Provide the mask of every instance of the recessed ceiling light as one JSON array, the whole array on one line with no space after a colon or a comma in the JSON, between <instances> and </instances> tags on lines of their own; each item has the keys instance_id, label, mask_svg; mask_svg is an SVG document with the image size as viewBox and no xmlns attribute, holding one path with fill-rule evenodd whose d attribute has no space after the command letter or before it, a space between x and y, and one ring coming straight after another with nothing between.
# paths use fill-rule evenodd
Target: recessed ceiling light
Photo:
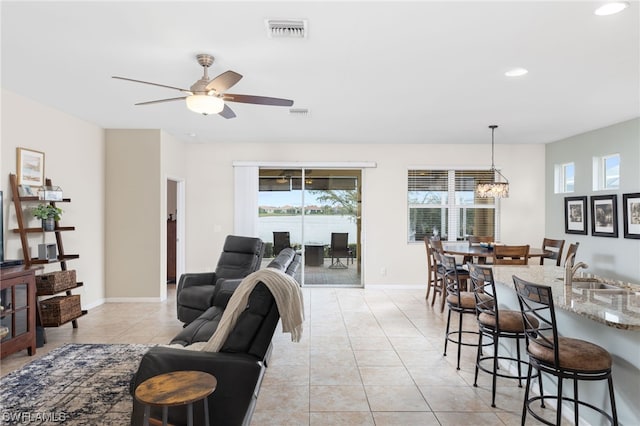
<instances>
[{"instance_id":1,"label":"recessed ceiling light","mask_svg":"<svg viewBox=\"0 0 640 426\"><path fill-rule=\"evenodd\" d=\"M625 1L618 1L614 2L610 2L603 5L596 9L594 13L599 16L606 16L615 14L620 12L629 7L629 2Z\"/></svg>"},{"instance_id":2,"label":"recessed ceiling light","mask_svg":"<svg viewBox=\"0 0 640 426\"><path fill-rule=\"evenodd\" d=\"M528 73L528 70L520 67L516 68L514 68L509 70L505 72L505 76L510 77L517 77L522 76Z\"/></svg>"}]
</instances>

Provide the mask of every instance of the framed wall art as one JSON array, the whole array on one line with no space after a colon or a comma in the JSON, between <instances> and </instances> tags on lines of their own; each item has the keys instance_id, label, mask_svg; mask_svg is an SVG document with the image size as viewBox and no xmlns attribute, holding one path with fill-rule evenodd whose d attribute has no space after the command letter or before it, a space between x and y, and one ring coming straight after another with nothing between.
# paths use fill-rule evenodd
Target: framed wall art
<instances>
[{"instance_id":1,"label":"framed wall art","mask_svg":"<svg viewBox=\"0 0 640 426\"><path fill-rule=\"evenodd\" d=\"M640 193L629 193L627 194L623 194L623 206L624 234L624 238L640 239Z\"/></svg>"},{"instance_id":2,"label":"framed wall art","mask_svg":"<svg viewBox=\"0 0 640 426\"><path fill-rule=\"evenodd\" d=\"M617 195L613 194L611 195L591 196L591 204L592 230L591 234L594 236L611 237L618 237L617 218Z\"/></svg>"},{"instance_id":3,"label":"framed wall art","mask_svg":"<svg viewBox=\"0 0 640 426\"><path fill-rule=\"evenodd\" d=\"M24 148L17 148L17 181L18 185L27 185L33 187L43 186L45 182L44 167L44 153L42 152Z\"/></svg>"},{"instance_id":4,"label":"framed wall art","mask_svg":"<svg viewBox=\"0 0 640 426\"><path fill-rule=\"evenodd\" d=\"M587 235L587 196L577 196L575 197L565 197L565 233L570 234L578 234Z\"/></svg>"}]
</instances>

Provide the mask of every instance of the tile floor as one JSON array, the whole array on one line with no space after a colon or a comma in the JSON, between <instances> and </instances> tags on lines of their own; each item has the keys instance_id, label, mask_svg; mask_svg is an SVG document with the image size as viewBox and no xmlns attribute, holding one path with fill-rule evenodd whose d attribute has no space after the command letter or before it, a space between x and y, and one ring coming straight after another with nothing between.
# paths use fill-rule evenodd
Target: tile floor
<instances>
[{"instance_id":1,"label":"tile floor","mask_svg":"<svg viewBox=\"0 0 640 426\"><path fill-rule=\"evenodd\" d=\"M348 288L304 288L306 320L302 342L294 343L278 328L274 337L274 349L261 389L251 425L519 425L523 391L514 380L498 379L497 408L490 407L491 389L489 375L481 373L478 387L473 387L475 348L463 347L460 371L455 368L455 347L450 347L448 357L442 355L446 314L433 309L425 302L423 290L352 289ZM170 284L169 299L162 303L108 303L93 309L79 320L79 328L73 329L70 325L47 329L48 344L37 350L37 357L67 342L98 343L167 343L182 327L175 317L175 286ZM23 351L3 359L0 364L2 376L34 359ZM538 424L528 417L527 425Z\"/></svg>"}]
</instances>

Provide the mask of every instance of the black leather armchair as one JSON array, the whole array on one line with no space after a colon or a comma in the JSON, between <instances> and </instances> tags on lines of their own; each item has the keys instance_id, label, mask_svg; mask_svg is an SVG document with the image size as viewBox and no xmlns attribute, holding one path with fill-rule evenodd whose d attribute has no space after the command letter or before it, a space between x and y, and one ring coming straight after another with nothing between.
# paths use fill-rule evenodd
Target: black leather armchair
<instances>
[{"instance_id":1,"label":"black leather armchair","mask_svg":"<svg viewBox=\"0 0 640 426\"><path fill-rule=\"evenodd\" d=\"M179 320L187 324L194 320L213 305L216 285L220 280L243 278L260 268L264 252L264 245L261 239L257 238L229 235L226 239L215 272L201 273L190 273L184 274L180 277L176 291L177 305L177 316Z\"/></svg>"}]
</instances>

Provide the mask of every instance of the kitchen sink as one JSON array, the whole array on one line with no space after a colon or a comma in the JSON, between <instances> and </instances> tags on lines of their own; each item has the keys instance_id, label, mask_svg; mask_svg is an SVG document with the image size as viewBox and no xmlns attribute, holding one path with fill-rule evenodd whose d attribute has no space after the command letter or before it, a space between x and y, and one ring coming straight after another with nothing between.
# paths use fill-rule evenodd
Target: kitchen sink
<instances>
[{"instance_id":1,"label":"kitchen sink","mask_svg":"<svg viewBox=\"0 0 640 426\"><path fill-rule=\"evenodd\" d=\"M600 290L618 290L622 292L626 291L626 290L618 286L605 283L592 278L588 279L583 278L579 279L573 279L572 283L572 287L579 289Z\"/></svg>"}]
</instances>

